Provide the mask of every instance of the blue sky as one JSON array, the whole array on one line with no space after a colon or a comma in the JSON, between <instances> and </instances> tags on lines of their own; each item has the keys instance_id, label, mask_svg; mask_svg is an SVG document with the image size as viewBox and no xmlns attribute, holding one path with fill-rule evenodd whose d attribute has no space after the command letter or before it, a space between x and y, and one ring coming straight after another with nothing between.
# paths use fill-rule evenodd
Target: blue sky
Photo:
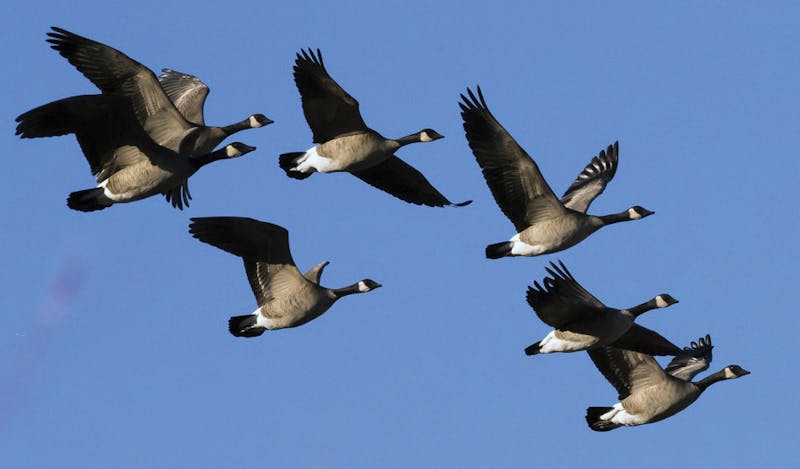
<instances>
[{"instance_id":1,"label":"blue sky","mask_svg":"<svg viewBox=\"0 0 800 469\"><path fill-rule=\"evenodd\" d=\"M12 2L2 4L4 120L0 247L5 266L0 272L0 467L525 467L542 464L635 467L643 457L653 469L683 463L709 467L796 466L797 377L795 352L798 213L790 191L796 184L800 119L800 7L790 2L445 2L129 2ZM276 123L230 138L259 147L255 154L206 167L191 179L192 205L181 213L157 197L88 214L68 210L64 202L69 192L94 186L88 167L73 137L21 141L13 135L13 117L31 108L66 96L96 93L96 89L43 41L52 24L114 46L155 70L167 67L199 75L212 89L206 105L206 122L225 125L260 111ZM713 371L734 362L753 372L742 380L717 384L689 409L662 423L598 435L583 420L586 406L613 404L617 395L584 354L525 357L522 349L548 332L524 302L525 286L542 277L547 261L562 259L584 286L609 305L625 308L667 291L681 303L646 315L639 320L682 346L709 332L715 345ZM556 192L561 193L595 153L619 139L621 164L615 178L590 211L614 213L637 203L657 213L643 221L608 227L566 252L535 258L485 260L483 246L511 238L514 229L494 203L464 138L457 103L460 91L480 83L492 111L537 162ZM419 169L451 200L475 199L471 207L437 210L407 205L347 175L317 175L305 181L289 180L277 166L277 154L308 149L312 141L290 73L296 50L319 46L331 75L359 101L366 123L390 138L432 127L446 139L404 148L398 155ZM330 259L322 284L339 287L369 276L385 286L371 294L345 298L322 317L302 327L267 333L253 340L234 339L226 330L228 316L251 313L255 305L239 259L196 241L186 232L190 216L245 215L288 227L295 261L302 270Z\"/></svg>"}]
</instances>

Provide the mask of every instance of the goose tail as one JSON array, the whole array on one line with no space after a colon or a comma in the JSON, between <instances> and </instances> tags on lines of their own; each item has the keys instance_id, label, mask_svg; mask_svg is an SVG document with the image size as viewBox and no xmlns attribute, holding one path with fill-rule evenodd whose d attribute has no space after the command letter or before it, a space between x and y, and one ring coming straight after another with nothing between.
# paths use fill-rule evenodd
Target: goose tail
<instances>
[{"instance_id":1,"label":"goose tail","mask_svg":"<svg viewBox=\"0 0 800 469\"><path fill-rule=\"evenodd\" d=\"M229 319L229 332L236 337L256 337L262 335L266 328L257 324L258 319L256 314L247 314L249 315L238 316L234 316Z\"/></svg>"},{"instance_id":2,"label":"goose tail","mask_svg":"<svg viewBox=\"0 0 800 469\"><path fill-rule=\"evenodd\" d=\"M485 252L487 258L492 259L497 259L508 256L511 254L513 244L510 240L505 242L497 243L488 245Z\"/></svg>"},{"instance_id":3,"label":"goose tail","mask_svg":"<svg viewBox=\"0 0 800 469\"><path fill-rule=\"evenodd\" d=\"M529 356L538 354L540 351L540 342L537 342L525 348L525 354Z\"/></svg>"},{"instance_id":4,"label":"goose tail","mask_svg":"<svg viewBox=\"0 0 800 469\"><path fill-rule=\"evenodd\" d=\"M301 159L305 156L305 152L292 152L290 153L286 153L279 155L279 165L286 173L291 178L301 180L310 177L312 173L304 173L294 170Z\"/></svg>"},{"instance_id":5,"label":"goose tail","mask_svg":"<svg viewBox=\"0 0 800 469\"><path fill-rule=\"evenodd\" d=\"M96 188L72 192L67 199L67 204L69 208L79 211L88 212L105 209L113 204L111 200L105 196L105 192L103 188Z\"/></svg>"},{"instance_id":6,"label":"goose tail","mask_svg":"<svg viewBox=\"0 0 800 469\"><path fill-rule=\"evenodd\" d=\"M610 431L622 425L610 421L601 419L603 415L613 410L613 407L588 407L586 413L586 420L588 425L592 430L601 432L604 431Z\"/></svg>"}]
</instances>

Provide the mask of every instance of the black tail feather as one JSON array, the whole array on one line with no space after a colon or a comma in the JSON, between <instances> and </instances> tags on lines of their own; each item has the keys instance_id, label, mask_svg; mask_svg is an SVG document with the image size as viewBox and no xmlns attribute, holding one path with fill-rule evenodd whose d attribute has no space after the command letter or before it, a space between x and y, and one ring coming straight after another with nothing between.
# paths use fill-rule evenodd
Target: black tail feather
<instances>
[{"instance_id":1,"label":"black tail feather","mask_svg":"<svg viewBox=\"0 0 800 469\"><path fill-rule=\"evenodd\" d=\"M540 352L540 342L536 342L525 349L525 354L529 356L537 354Z\"/></svg>"},{"instance_id":2,"label":"black tail feather","mask_svg":"<svg viewBox=\"0 0 800 469\"><path fill-rule=\"evenodd\" d=\"M600 417L614 408L612 407L588 407L586 413L586 421L590 428L595 431L609 431L619 427L620 425L609 421L603 420Z\"/></svg>"},{"instance_id":3,"label":"black tail feather","mask_svg":"<svg viewBox=\"0 0 800 469\"><path fill-rule=\"evenodd\" d=\"M510 255L513 243L509 241L506 242L491 244L486 247L486 257L490 259L496 259L504 257Z\"/></svg>"},{"instance_id":4,"label":"black tail feather","mask_svg":"<svg viewBox=\"0 0 800 469\"><path fill-rule=\"evenodd\" d=\"M253 313L248 315L231 317L229 320L229 332L236 337L256 337L261 335L267 329L260 326L256 326L257 322L257 317Z\"/></svg>"},{"instance_id":5,"label":"black tail feather","mask_svg":"<svg viewBox=\"0 0 800 469\"><path fill-rule=\"evenodd\" d=\"M94 188L73 192L70 194L67 200L68 207L74 210L86 212L101 210L110 206L114 203L104 196L104 188Z\"/></svg>"},{"instance_id":6,"label":"black tail feather","mask_svg":"<svg viewBox=\"0 0 800 469\"><path fill-rule=\"evenodd\" d=\"M305 152L293 152L291 153L286 153L279 155L279 165L286 173L288 177L301 180L310 177L312 173L304 173L293 170L296 166L299 159L305 155Z\"/></svg>"}]
</instances>

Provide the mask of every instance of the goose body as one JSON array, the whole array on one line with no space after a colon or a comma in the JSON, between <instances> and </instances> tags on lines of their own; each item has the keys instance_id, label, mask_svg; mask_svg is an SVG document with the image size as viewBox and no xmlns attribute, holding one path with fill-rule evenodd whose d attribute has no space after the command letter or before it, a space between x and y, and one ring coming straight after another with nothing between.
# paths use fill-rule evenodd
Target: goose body
<instances>
[{"instance_id":1,"label":"goose body","mask_svg":"<svg viewBox=\"0 0 800 469\"><path fill-rule=\"evenodd\" d=\"M74 192L68 199L68 206L76 210L85 211L100 210L116 203L134 202L161 193L175 208L182 209L192 199L188 189L188 179L201 167L214 161L241 156L253 151L254 147L237 142L207 154L189 157L155 143L138 123L126 97L115 95L83 95L63 99L38 107L17 117L18 124L16 132L22 139L74 134L90 166L92 174L96 176L97 188Z\"/></svg>"},{"instance_id":2,"label":"goose body","mask_svg":"<svg viewBox=\"0 0 800 469\"><path fill-rule=\"evenodd\" d=\"M490 112L479 87L476 96L469 88L459 104L467 140L472 151L497 204L516 229L516 234L507 241L488 245L486 249L486 257L493 259L509 256L536 256L559 251L572 247L606 225L643 218L654 213L637 205L619 213L602 216L587 215L586 211L593 200L600 194L616 173L619 146L617 141L591 160L561 198L557 198L534 161Z\"/></svg>"},{"instance_id":3,"label":"goose body","mask_svg":"<svg viewBox=\"0 0 800 469\"><path fill-rule=\"evenodd\" d=\"M546 269L550 276L528 288L527 301L540 319L553 328L543 339L527 347L524 352L528 355L589 350L612 344L617 347L641 351L657 355L681 355L683 351L656 332L635 324L635 320L637 316L653 309L667 307L678 302L668 294L661 294L646 302L628 309L618 309L607 307L578 283L562 262L557 265L551 262L551 267Z\"/></svg>"},{"instance_id":4,"label":"goose body","mask_svg":"<svg viewBox=\"0 0 800 469\"><path fill-rule=\"evenodd\" d=\"M241 121L227 126L217 127L205 125L202 109L209 88L195 77L166 69L162 79L172 94L178 98L183 113L170 98L153 72L145 66L112 47L78 35L61 28L54 27L48 34L51 47L64 57L105 94L119 95L127 98L140 125L155 143L179 154L189 157L209 154L227 137L244 129L261 127L273 122L261 114L255 114ZM200 120L194 123L187 119Z\"/></svg>"},{"instance_id":5,"label":"goose body","mask_svg":"<svg viewBox=\"0 0 800 469\"><path fill-rule=\"evenodd\" d=\"M303 180L316 172L323 173L348 172L369 184L402 200L413 204L439 207L447 205L456 206L468 205L469 201L455 205L445 197L417 170L394 155L395 151L408 144L420 142L429 142L444 138L432 129L425 129L398 139L388 139L368 127L360 114L359 103L333 80L325 68L320 51L302 50L297 55L294 67L294 79L301 96L304 115L313 133L313 140L316 145L304 152L285 153L279 156L279 164L289 177Z\"/></svg>"},{"instance_id":6,"label":"goose body","mask_svg":"<svg viewBox=\"0 0 800 469\"><path fill-rule=\"evenodd\" d=\"M339 299L350 294L363 293L379 288L380 284L370 279L365 279L344 288L333 289L320 286L320 280L323 269L328 265L327 261L317 265L304 274L300 273L293 261L289 247L287 230L277 225L248 218L232 217L192 218L190 233L199 240L243 258L247 276L258 305L255 311L248 315L231 317L228 330L236 337L256 337L265 331L300 326L322 315Z\"/></svg>"},{"instance_id":7,"label":"goose body","mask_svg":"<svg viewBox=\"0 0 800 469\"><path fill-rule=\"evenodd\" d=\"M589 351L589 355L599 370L618 391L620 401L610 407L588 407L586 420L590 428L596 431L608 431L623 426L636 426L660 421L674 415L692 404L710 385L723 380L737 378L751 373L737 365L731 365L697 382L688 381L698 372L693 369L688 371L684 366L672 369L673 373L665 372L652 356L611 346ZM707 350L694 348L693 352L698 354L707 365L710 361L710 339Z\"/></svg>"}]
</instances>

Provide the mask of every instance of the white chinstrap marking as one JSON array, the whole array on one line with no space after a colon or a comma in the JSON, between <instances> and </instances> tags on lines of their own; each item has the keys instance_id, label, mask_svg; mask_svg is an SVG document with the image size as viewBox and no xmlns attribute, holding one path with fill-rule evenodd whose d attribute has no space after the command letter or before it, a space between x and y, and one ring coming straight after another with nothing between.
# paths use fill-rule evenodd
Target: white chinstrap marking
<instances>
[{"instance_id":1,"label":"white chinstrap marking","mask_svg":"<svg viewBox=\"0 0 800 469\"><path fill-rule=\"evenodd\" d=\"M358 291L361 292L366 292L370 291L370 289L364 281L359 281L358 284Z\"/></svg>"},{"instance_id":2,"label":"white chinstrap marking","mask_svg":"<svg viewBox=\"0 0 800 469\"><path fill-rule=\"evenodd\" d=\"M738 376L728 367L727 366L724 370L724 374L725 378L730 379L736 378Z\"/></svg>"},{"instance_id":3,"label":"white chinstrap marking","mask_svg":"<svg viewBox=\"0 0 800 469\"><path fill-rule=\"evenodd\" d=\"M642 217L642 215L641 215L632 208L629 208L628 211L629 218L632 220L641 219Z\"/></svg>"},{"instance_id":4,"label":"white chinstrap marking","mask_svg":"<svg viewBox=\"0 0 800 469\"><path fill-rule=\"evenodd\" d=\"M659 296L656 296L656 306L659 308L663 308L669 306L669 304L666 300L665 301L661 295L657 295Z\"/></svg>"},{"instance_id":5,"label":"white chinstrap marking","mask_svg":"<svg viewBox=\"0 0 800 469\"><path fill-rule=\"evenodd\" d=\"M262 127L262 123L261 123L257 120L255 116L250 116L249 119L249 126L252 128L258 128Z\"/></svg>"},{"instance_id":6,"label":"white chinstrap marking","mask_svg":"<svg viewBox=\"0 0 800 469\"><path fill-rule=\"evenodd\" d=\"M225 148L225 152L226 156L230 158L233 157L237 157L242 155L242 152L232 145L227 145Z\"/></svg>"},{"instance_id":7,"label":"white chinstrap marking","mask_svg":"<svg viewBox=\"0 0 800 469\"><path fill-rule=\"evenodd\" d=\"M424 131L420 133L420 142L429 142L433 140L429 135L427 132Z\"/></svg>"}]
</instances>

